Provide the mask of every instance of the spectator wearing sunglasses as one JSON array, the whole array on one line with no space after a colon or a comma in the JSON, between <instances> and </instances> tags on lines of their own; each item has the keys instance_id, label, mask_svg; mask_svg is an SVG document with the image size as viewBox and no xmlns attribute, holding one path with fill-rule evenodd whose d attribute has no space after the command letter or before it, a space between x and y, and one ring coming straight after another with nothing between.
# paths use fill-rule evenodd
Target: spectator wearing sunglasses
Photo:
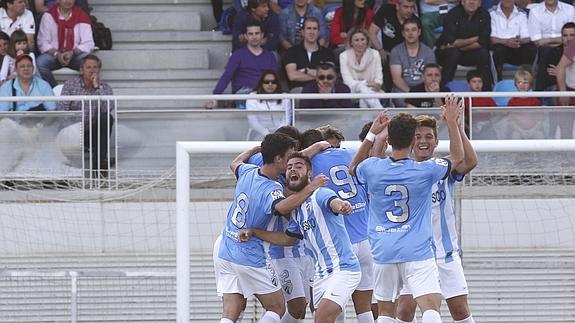
<instances>
[{"instance_id":1,"label":"spectator wearing sunglasses","mask_svg":"<svg viewBox=\"0 0 575 323\"><path fill-rule=\"evenodd\" d=\"M248 114L248 120L250 127L253 131L248 140L262 140L265 135L273 132L280 127L286 125L285 111L290 109L291 101L288 99L266 100L252 99L246 100L246 110L251 111L268 111L271 113L258 113ZM263 72L255 91L250 94L277 94L282 93L277 73L271 70L267 70ZM276 111L284 111L284 113L280 113Z\"/></svg>"},{"instance_id":2,"label":"spectator wearing sunglasses","mask_svg":"<svg viewBox=\"0 0 575 323\"><path fill-rule=\"evenodd\" d=\"M350 88L346 85L338 81L334 62L321 62L318 67L315 79L315 82L310 82L303 87L302 93L318 93L322 94L339 93L351 93ZM299 108L348 108L352 107L352 103L350 99L302 99L299 104Z\"/></svg>"}]
</instances>

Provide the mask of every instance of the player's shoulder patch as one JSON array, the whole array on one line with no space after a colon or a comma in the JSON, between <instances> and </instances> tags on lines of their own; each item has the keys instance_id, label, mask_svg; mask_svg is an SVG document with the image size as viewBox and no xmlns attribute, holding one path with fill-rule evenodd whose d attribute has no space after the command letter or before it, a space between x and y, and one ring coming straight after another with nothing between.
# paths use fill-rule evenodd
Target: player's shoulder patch
<instances>
[{"instance_id":1,"label":"player's shoulder patch","mask_svg":"<svg viewBox=\"0 0 575 323\"><path fill-rule=\"evenodd\" d=\"M283 192L281 189L275 189L271 191L271 195L273 200L278 200L276 199L282 198L284 197Z\"/></svg>"},{"instance_id":2,"label":"player's shoulder patch","mask_svg":"<svg viewBox=\"0 0 575 323\"><path fill-rule=\"evenodd\" d=\"M432 158L433 161L437 164L441 166L447 167L449 164L446 159L440 158Z\"/></svg>"}]
</instances>

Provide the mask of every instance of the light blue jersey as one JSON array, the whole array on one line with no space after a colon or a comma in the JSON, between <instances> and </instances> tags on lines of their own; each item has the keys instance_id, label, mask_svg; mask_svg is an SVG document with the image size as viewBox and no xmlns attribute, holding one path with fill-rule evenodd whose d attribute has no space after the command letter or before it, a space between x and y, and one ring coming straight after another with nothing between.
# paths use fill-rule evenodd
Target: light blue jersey
<instances>
[{"instance_id":1,"label":"light blue jersey","mask_svg":"<svg viewBox=\"0 0 575 323\"><path fill-rule=\"evenodd\" d=\"M332 190L325 188L319 188L298 208L293 211L291 220L286 233L304 240L307 249L311 250L311 252L316 264L316 278L324 277L332 273L344 270L356 272L360 271L359 261L353 251L351 243L348 236L342 216L333 213L329 205L332 200L338 196Z\"/></svg>"},{"instance_id":2,"label":"light blue jersey","mask_svg":"<svg viewBox=\"0 0 575 323\"><path fill-rule=\"evenodd\" d=\"M344 217L345 225L352 244L358 243L368 238L368 200L367 191L364 186L359 184L356 179L349 174L349 165L355 153L353 150L342 148L330 148L321 152L312 158L313 177L322 174L326 175L329 179L327 187L336 192L339 198L350 202L353 209L353 213Z\"/></svg>"},{"instance_id":3,"label":"light blue jersey","mask_svg":"<svg viewBox=\"0 0 575 323\"><path fill-rule=\"evenodd\" d=\"M370 195L369 240L371 245L374 262L379 264L398 263L423 260L435 257L432 247L431 206L430 194L433 184L446 177L450 168L450 162L445 159L431 159L420 163L410 159L395 160L391 158L382 159L373 157L365 160L358 165L356 172L359 181L367 183Z\"/></svg>"},{"instance_id":4,"label":"light blue jersey","mask_svg":"<svg viewBox=\"0 0 575 323\"><path fill-rule=\"evenodd\" d=\"M237 235L239 230L250 228L266 230L271 218L280 215L275 212L274 205L284 198L282 185L266 177L260 173L260 168L254 165L242 164L236 169L236 176L238 180L235 191L235 200L229 209L219 251L219 257L236 264L255 267L266 267L266 258L263 246L263 241L255 237L251 237L248 242L239 242Z\"/></svg>"},{"instance_id":5,"label":"light blue jersey","mask_svg":"<svg viewBox=\"0 0 575 323\"><path fill-rule=\"evenodd\" d=\"M293 246L282 246L271 244L268 242L264 242L264 247L267 254L271 259L281 259L287 257L299 257L305 254L303 244L297 241ZM266 230L269 231L284 232L289 221L284 217L273 217L270 222ZM263 164L263 155L259 152L249 157L247 164L257 165L261 167ZM288 185L284 175L281 175L275 180L285 188Z\"/></svg>"},{"instance_id":6,"label":"light blue jersey","mask_svg":"<svg viewBox=\"0 0 575 323\"><path fill-rule=\"evenodd\" d=\"M450 173L450 176L446 179L441 180L433 185L431 198L432 206L432 214L433 232L435 255L436 259L442 259L446 262L453 261L453 254L459 254L460 250L458 243L458 239L454 203L454 185L456 181L463 181L464 175Z\"/></svg>"}]
</instances>

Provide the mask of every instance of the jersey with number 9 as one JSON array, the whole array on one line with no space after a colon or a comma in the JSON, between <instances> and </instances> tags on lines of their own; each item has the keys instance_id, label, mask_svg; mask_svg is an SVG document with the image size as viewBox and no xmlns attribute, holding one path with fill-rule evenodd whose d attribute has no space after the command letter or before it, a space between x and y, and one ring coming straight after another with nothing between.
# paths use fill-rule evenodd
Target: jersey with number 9
<instances>
[{"instance_id":1,"label":"jersey with number 9","mask_svg":"<svg viewBox=\"0 0 575 323\"><path fill-rule=\"evenodd\" d=\"M236 170L238 180L235 191L235 198L228 212L219 252L219 257L237 264L255 267L265 267L266 263L266 258L262 240L252 237L248 242L239 242L237 235L240 229L255 228L265 230L270 222L272 216L276 216L273 206L284 198L282 185L260 174L260 168L254 165L242 164Z\"/></svg>"}]
</instances>

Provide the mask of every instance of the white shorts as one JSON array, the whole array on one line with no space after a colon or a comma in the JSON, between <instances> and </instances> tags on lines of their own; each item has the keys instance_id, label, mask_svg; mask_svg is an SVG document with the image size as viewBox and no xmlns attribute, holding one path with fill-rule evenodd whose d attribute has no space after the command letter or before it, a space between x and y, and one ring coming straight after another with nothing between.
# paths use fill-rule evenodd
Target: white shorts
<instances>
[{"instance_id":1,"label":"white shorts","mask_svg":"<svg viewBox=\"0 0 575 323\"><path fill-rule=\"evenodd\" d=\"M433 293L441 293L438 270L435 259L431 258L426 260L392 264L374 264L375 283L374 296L379 301L395 301L399 296L403 286L406 285L409 291L411 291L414 298Z\"/></svg>"},{"instance_id":2,"label":"white shorts","mask_svg":"<svg viewBox=\"0 0 575 323\"><path fill-rule=\"evenodd\" d=\"M364 291L373 290L374 283L373 268L373 259L371 251L371 247L368 239L359 242L352 245L352 249L359 261L362 275L361 280L356 290L360 291Z\"/></svg>"},{"instance_id":3,"label":"white shorts","mask_svg":"<svg viewBox=\"0 0 575 323\"><path fill-rule=\"evenodd\" d=\"M215 277L216 285L218 285L220 276L219 272L216 268L218 267L217 263L218 263L220 259L218 255L219 254L219 250L222 238L222 237L221 233L217 238L214 243L213 252L213 260ZM218 292L218 296L223 296L219 294Z\"/></svg>"},{"instance_id":4,"label":"white shorts","mask_svg":"<svg viewBox=\"0 0 575 323\"><path fill-rule=\"evenodd\" d=\"M322 278L319 278L314 281L313 294L314 307L317 309L322 298L328 299L338 304L343 309L344 309L353 292L355 291L361 279L361 272L339 271Z\"/></svg>"},{"instance_id":5,"label":"white shorts","mask_svg":"<svg viewBox=\"0 0 575 323\"><path fill-rule=\"evenodd\" d=\"M220 275L217 280L217 289L218 295L233 293L237 293L241 294L246 298L252 295L268 294L280 290L280 286L272 266L269 262L265 268L260 268L247 266L236 264L220 258L215 263L216 276Z\"/></svg>"},{"instance_id":6,"label":"white shorts","mask_svg":"<svg viewBox=\"0 0 575 323\"><path fill-rule=\"evenodd\" d=\"M439 280L443 298L448 299L462 295L468 295L468 288L462 265L459 255L454 255L452 262L445 262L445 259L437 259L437 263L439 275Z\"/></svg>"},{"instance_id":7,"label":"white shorts","mask_svg":"<svg viewBox=\"0 0 575 323\"><path fill-rule=\"evenodd\" d=\"M311 263L311 259L308 255L301 257L293 258L271 259L271 262L274 268L282 288L282 289L286 302L296 298L305 297L308 303L310 299L310 288L313 282L314 269Z\"/></svg>"}]
</instances>

